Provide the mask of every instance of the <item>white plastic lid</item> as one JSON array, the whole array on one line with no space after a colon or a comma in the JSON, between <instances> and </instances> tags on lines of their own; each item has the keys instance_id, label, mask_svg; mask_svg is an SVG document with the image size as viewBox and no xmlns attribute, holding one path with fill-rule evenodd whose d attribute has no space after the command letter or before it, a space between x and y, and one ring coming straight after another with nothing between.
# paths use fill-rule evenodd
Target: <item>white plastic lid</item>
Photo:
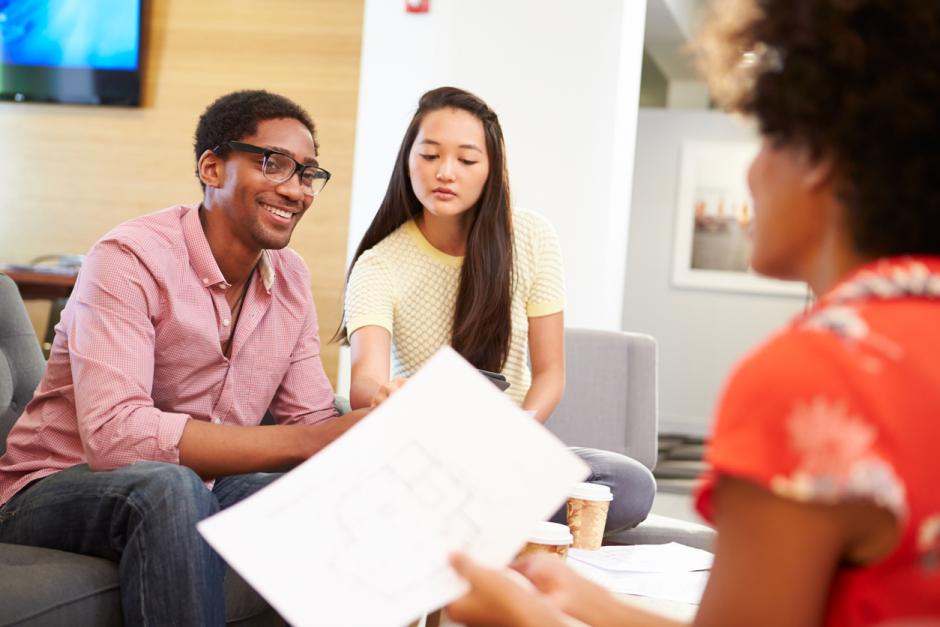
<instances>
[{"instance_id":1,"label":"white plastic lid","mask_svg":"<svg viewBox=\"0 0 940 627\"><path fill-rule=\"evenodd\" d=\"M588 482L575 484L569 492L569 498L575 498L584 500L601 501L612 501L613 497L610 488L605 485Z\"/></svg>"},{"instance_id":2,"label":"white plastic lid","mask_svg":"<svg viewBox=\"0 0 940 627\"><path fill-rule=\"evenodd\" d=\"M528 542L547 545L570 545L573 541L573 537L567 525L549 522L540 522L529 536Z\"/></svg>"}]
</instances>

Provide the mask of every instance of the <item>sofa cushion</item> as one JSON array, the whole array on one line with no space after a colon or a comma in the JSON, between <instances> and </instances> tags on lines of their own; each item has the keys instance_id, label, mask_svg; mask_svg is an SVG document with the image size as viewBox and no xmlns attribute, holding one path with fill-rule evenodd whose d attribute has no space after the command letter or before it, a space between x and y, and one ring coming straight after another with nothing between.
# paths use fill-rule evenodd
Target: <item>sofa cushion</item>
<instances>
[{"instance_id":1,"label":"sofa cushion","mask_svg":"<svg viewBox=\"0 0 940 627\"><path fill-rule=\"evenodd\" d=\"M0 456L5 451L7 433L32 397L33 393L41 378L45 367L45 362L30 320L16 285L8 276L0 273L0 363L0 427Z\"/></svg>"},{"instance_id":2,"label":"sofa cushion","mask_svg":"<svg viewBox=\"0 0 940 627\"><path fill-rule=\"evenodd\" d=\"M237 572L227 569L225 583L226 625L252 626L250 627L286 626L286 622L280 617L258 593L245 582Z\"/></svg>"},{"instance_id":3,"label":"sofa cushion","mask_svg":"<svg viewBox=\"0 0 940 627\"><path fill-rule=\"evenodd\" d=\"M107 560L50 549L6 544L0 544L0 595L3 601L0 611L0 624L35 625L118 625L122 624L119 587L116 564Z\"/></svg>"},{"instance_id":4,"label":"sofa cushion","mask_svg":"<svg viewBox=\"0 0 940 627\"><path fill-rule=\"evenodd\" d=\"M122 622L117 565L109 560L50 549L0 543L0 622L0 626L13 624L32 627L55 625L73 625L120 626ZM253 589L236 573L228 570L225 583L226 623L241 625L284 625L283 621Z\"/></svg>"},{"instance_id":5,"label":"sofa cushion","mask_svg":"<svg viewBox=\"0 0 940 627\"><path fill-rule=\"evenodd\" d=\"M655 514L651 514L639 525L631 529L625 530L604 538L604 543L614 545L661 544L676 542L689 546L709 551L714 551L715 530L704 525Z\"/></svg>"}]
</instances>

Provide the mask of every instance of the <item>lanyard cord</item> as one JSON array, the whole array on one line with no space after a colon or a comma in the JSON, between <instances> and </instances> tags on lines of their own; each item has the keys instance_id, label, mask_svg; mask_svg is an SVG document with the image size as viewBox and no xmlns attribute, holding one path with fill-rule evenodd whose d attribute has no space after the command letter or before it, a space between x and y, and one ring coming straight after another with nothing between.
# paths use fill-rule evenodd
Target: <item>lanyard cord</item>
<instances>
[{"instance_id":1,"label":"lanyard cord","mask_svg":"<svg viewBox=\"0 0 940 627\"><path fill-rule=\"evenodd\" d=\"M243 304L248 290L253 278L257 264L252 269L246 281L238 298L231 308L232 320L232 326L230 336L225 348L225 356L230 358L231 348L233 343Z\"/></svg>"}]
</instances>

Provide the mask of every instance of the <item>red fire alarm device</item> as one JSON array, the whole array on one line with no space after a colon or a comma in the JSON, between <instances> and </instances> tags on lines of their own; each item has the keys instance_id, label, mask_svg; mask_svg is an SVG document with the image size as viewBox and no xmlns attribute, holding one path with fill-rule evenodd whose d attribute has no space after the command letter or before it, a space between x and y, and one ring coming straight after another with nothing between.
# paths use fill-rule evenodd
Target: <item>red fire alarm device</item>
<instances>
[{"instance_id":1,"label":"red fire alarm device","mask_svg":"<svg viewBox=\"0 0 940 627\"><path fill-rule=\"evenodd\" d=\"M406 13L428 13L430 0L405 0Z\"/></svg>"}]
</instances>

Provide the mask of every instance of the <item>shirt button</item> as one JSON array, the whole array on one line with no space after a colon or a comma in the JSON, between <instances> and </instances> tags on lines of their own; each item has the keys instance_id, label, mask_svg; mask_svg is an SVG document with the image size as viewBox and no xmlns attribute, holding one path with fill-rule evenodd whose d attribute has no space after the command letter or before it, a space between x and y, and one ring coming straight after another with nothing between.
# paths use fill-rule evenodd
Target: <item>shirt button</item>
<instances>
[{"instance_id":1,"label":"shirt button","mask_svg":"<svg viewBox=\"0 0 940 627\"><path fill-rule=\"evenodd\" d=\"M217 424L221 424L221 419L217 417L217 418L214 419L214 422Z\"/></svg>"},{"instance_id":2,"label":"shirt button","mask_svg":"<svg viewBox=\"0 0 940 627\"><path fill-rule=\"evenodd\" d=\"M204 285L208 285L209 281L209 279L207 278L203 278L202 281Z\"/></svg>"},{"instance_id":3,"label":"shirt button","mask_svg":"<svg viewBox=\"0 0 940 627\"><path fill-rule=\"evenodd\" d=\"M229 326L230 322L230 320L228 319L224 319L222 322L223 326Z\"/></svg>"}]
</instances>

